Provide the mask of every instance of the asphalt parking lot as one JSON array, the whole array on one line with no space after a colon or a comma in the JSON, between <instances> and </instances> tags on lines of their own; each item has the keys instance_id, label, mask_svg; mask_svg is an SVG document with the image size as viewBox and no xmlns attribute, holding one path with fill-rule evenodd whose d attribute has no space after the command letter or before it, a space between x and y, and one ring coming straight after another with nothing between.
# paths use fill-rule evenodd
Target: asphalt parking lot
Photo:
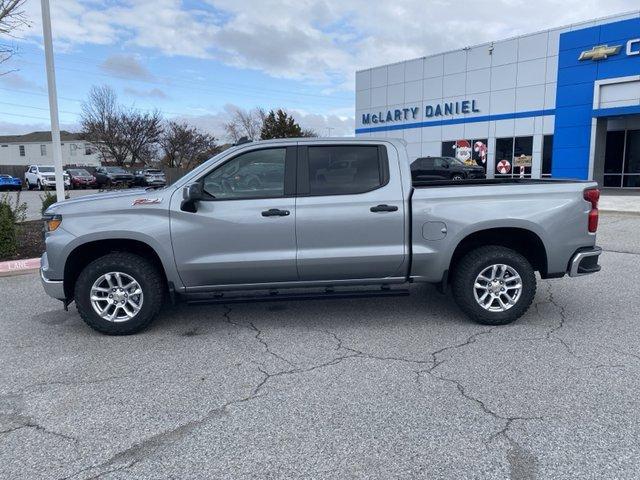
<instances>
[{"instance_id":1,"label":"asphalt parking lot","mask_svg":"<svg viewBox=\"0 0 640 480\"><path fill-rule=\"evenodd\" d=\"M514 325L492 328L469 323L450 298L441 296L430 286L414 286L411 297L274 303L168 307L148 332L130 337L105 337L85 327L73 307L68 312L42 292L37 275L0 278L0 473L1 478L111 479L126 478L497 478L528 479L587 478L637 478L640 467L640 347L640 216L607 214L601 218L599 242L604 248L601 273L584 278L540 281L534 307Z\"/></svg>"}]
</instances>

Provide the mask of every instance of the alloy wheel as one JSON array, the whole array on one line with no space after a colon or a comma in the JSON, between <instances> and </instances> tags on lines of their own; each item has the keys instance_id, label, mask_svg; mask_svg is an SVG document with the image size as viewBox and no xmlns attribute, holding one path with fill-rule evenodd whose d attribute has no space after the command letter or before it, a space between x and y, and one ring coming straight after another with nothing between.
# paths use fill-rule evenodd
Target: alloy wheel
<instances>
[{"instance_id":1,"label":"alloy wheel","mask_svg":"<svg viewBox=\"0 0 640 480\"><path fill-rule=\"evenodd\" d=\"M475 280L473 288L474 296L476 301L483 309L493 312L502 312L508 310L514 306L520 297L522 292L522 279L516 270L511 266L504 264L493 264L483 269L478 275Z\"/></svg>"}]
</instances>

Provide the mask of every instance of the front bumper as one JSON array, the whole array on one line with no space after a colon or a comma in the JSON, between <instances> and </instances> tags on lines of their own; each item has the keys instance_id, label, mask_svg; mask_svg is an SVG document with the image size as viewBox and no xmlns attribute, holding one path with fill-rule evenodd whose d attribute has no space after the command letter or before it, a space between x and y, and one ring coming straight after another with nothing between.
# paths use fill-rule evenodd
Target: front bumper
<instances>
[{"instance_id":1,"label":"front bumper","mask_svg":"<svg viewBox=\"0 0 640 480\"><path fill-rule=\"evenodd\" d=\"M43 186L51 186L55 187L56 181L55 183L55 179L53 180L44 179L40 181ZM70 180L68 179L64 179L63 182L66 187L70 186Z\"/></svg>"},{"instance_id":2,"label":"front bumper","mask_svg":"<svg viewBox=\"0 0 640 480\"><path fill-rule=\"evenodd\" d=\"M40 272L41 282L46 293L53 298L64 301L66 297L64 290L64 284L62 280L51 280L46 277L46 272L48 269L48 261L46 251L41 258L41 265Z\"/></svg>"},{"instance_id":3,"label":"front bumper","mask_svg":"<svg viewBox=\"0 0 640 480\"><path fill-rule=\"evenodd\" d=\"M569 277L576 277L595 273L601 270L601 267L598 263L598 259L603 250L599 247L596 246L592 247L588 247L580 249L575 253L569 263L568 270Z\"/></svg>"}]
</instances>

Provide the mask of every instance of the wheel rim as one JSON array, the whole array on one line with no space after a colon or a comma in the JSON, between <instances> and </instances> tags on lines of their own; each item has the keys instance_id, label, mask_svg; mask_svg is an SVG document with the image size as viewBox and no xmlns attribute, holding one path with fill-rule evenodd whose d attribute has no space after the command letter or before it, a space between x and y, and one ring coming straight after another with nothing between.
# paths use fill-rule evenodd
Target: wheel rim
<instances>
[{"instance_id":1,"label":"wheel rim","mask_svg":"<svg viewBox=\"0 0 640 480\"><path fill-rule=\"evenodd\" d=\"M463 179L463 177L458 175L455 175L453 178L453 180L457 180L458 181Z\"/></svg>"},{"instance_id":2,"label":"wheel rim","mask_svg":"<svg viewBox=\"0 0 640 480\"><path fill-rule=\"evenodd\" d=\"M130 320L138 314L143 304L143 294L142 289L137 281L131 276L122 272L110 272L101 276L93 283L90 293L90 298L91 304L95 312L102 318L110 322L122 322Z\"/></svg>"},{"instance_id":3,"label":"wheel rim","mask_svg":"<svg viewBox=\"0 0 640 480\"><path fill-rule=\"evenodd\" d=\"M511 266L504 264L494 264L487 267L480 272L475 280L473 289L476 302L485 310L493 312L502 312L508 310L514 306L520 298L522 291L522 279L516 270Z\"/></svg>"}]
</instances>

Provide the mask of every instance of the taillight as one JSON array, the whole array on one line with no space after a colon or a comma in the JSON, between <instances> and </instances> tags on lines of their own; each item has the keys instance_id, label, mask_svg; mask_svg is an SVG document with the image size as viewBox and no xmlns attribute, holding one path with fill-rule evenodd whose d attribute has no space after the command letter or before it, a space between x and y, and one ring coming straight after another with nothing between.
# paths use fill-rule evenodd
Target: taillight
<instances>
[{"instance_id":1,"label":"taillight","mask_svg":"<svg viewBox=\"0 0 640 480\"><path fill-rule=\"evenodd\" d=\"M587 201L591 203L591 209L588 215L588 230L590 233L594 233L597 231L598 223L598 218L599 214L598 209L598 203L600 195L600 192L597 188L585 189L583 193L583 198Z\"/></svg>"}]
</instances>

